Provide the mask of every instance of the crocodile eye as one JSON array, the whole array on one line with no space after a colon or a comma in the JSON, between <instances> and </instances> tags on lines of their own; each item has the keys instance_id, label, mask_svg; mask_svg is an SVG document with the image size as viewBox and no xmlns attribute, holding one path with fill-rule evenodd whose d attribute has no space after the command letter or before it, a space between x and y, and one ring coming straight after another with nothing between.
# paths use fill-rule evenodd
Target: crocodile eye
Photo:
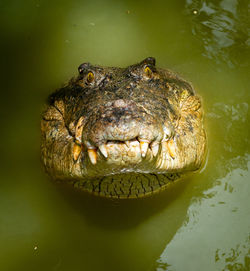
<instances>
[{"instance_id":1,"label":"crocodile eye","mask_svg":"<svg viewBox=\"0 0 250 271\"><path fill-rule=\"evenodd\" d=\"M151 69L147 66L146 66L144 70L145 76L149 78L152 78L153 73Z\"/></svg>"},{"instance_id":2,"label":"crocodile eye","mask_svg":"<svg viewBox=\"0 0 250 271\"><path fill-rule=\"evenodd\" d=\"M86 68L87 70L90 66L90 63L82 63L78 68L78 72L82 75L85 70L86 72Z\"/></svg>"},{"instance_id":3,"label":"crocodile eye","mask_svg":"<svg viewBox=\"0 0 250 271\"><path fill-rule=\"evenodd\" d=\"M89 72L87 76L87 81L88 83L92 83L93 82L95 78L93 72Z\"/></svg>"}]
</instances>

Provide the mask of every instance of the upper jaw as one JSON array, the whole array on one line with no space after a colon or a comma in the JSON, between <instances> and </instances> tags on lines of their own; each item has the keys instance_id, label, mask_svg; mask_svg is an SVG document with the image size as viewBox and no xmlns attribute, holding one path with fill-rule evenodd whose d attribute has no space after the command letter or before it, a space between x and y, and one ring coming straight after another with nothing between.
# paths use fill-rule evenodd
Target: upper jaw
<instances>
[{"instance_id":1,"label":"upper jaw","mask_svg":"<svg viewBox=\"0 0 250 271\"><path fill-rule=\"evenodd\" d=\"M112 173L110 174L125 172L158 172L161 168L161 160L167 151L169 159L174 160L176 151L175 151L172 143L174 139L174 131L171 126L159 125L156 127L144 127L144 129L139 129L133 138L128 136L121 137L113 135L114 136L104 138L103 136L101 141L94 142L88 139L90 138L84 131L84 125L81 125L82 121L80 118L76 127L76 141L77 147L74 156L76 161L79 154L83 149L88 158L89 164L83 167L88 168L91 164L95 169L100 170L100 168L107 167L107 174Z\"/></svg>"},{"instance_id":2,"label":"upper jaw","mask_svg":"<svg viewBox=\"0 0 250 271\"><path fill-rule=\"evenodd\" d=\"M87 117L80 117L75 127L75 139L77 146L74 156L76 159L83 148L88 157L88 161L98 169L99 164L112 165L112 167L124 170L147 170L152 164L152 170L160 168L160 164L161 157L165 156L165 152L167 151L172 160L175 159L174 151L171 142L173 141L175 134L173 126L170 121L163 121L153 115L147 113L144 108L137 105L132 101L122 99L109 102L95 110L94 113ZM144 168L148 161L151 164ZM90 166L83 165L87 168Z\"/></svg>"}]
</instances>

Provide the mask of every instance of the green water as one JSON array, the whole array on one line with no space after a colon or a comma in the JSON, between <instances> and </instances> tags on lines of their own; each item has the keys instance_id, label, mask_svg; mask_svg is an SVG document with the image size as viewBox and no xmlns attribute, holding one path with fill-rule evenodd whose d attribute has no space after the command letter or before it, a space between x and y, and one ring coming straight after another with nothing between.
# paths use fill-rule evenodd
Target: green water
<instances>
[{"instance_id":1,"label":"green water","mask_svg":"<svg viewBox=\"0 0 250 271\"><path fill-rule=\"evenodd\" d=\"M250 71L249 2L244 0L184 1L116 1L112 0L98 1L58 1L33 0L21 1L2 1L0 2L1 64L1 106L0 163L1 171L0 194L0 271L27 270L87 270L184 271L250 270L250 180L249 115ZM88 61L94 64L124 66L135 63L149 56L157 57L157 65L175 70L191 81L203 99L209 146L206 166L201 172L176 184L164 192L147 199L128 201L111 201L79 195L71 191L64 190L50 183L40 167L39 154L39 121L42 104L49 93L76 74L78 65L83 62Z\"/></svg>"}]
</instances>

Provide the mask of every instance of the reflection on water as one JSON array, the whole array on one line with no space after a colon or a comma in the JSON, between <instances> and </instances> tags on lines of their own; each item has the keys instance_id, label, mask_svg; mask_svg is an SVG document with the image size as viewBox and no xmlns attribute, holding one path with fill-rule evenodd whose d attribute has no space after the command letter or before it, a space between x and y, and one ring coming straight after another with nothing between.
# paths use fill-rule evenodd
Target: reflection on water
<instances>
[{"instance_id":1,"label":"reflection on water","mask_svg":"<svg viewBox=\"0 0 250 271\"><path fill-rule=\"evenodd\" d=\"M204 50L203 55L218 62L216 63L225 62L231 68L238 66L249 66L249 61L250 53L249 49L250 45L249 11L250 5L248 1L228 0L205 0L201 1L193 0L186 0L186 7L189 12L195 15L191 18L193 19L192 30L193 35L197 37L197 39L201 40Z\"/></svg>"},{"instance_id":2,"label":"reflection on water","mask_svg":"<svg viewBox=\"0 0 250 271\"><path fill-rule=\"evenodd\" d=\"M249 192L250 188L248 171L250 170L250 155L240 156L230 162L230 171L224 178L218 179L213 187L203 192L202 198L195 198L188 209L187 215L187 219L178 231L171 242L166 248L158 260L156 271L171 270L247 270L250 266L250 254L249 213L249 205L243 206L249 196ZM199 243L199 251L197 254L197 244ZM199 255L199 260L194 259ZM180 254L183 261L180 261ZM210 261L205 260L209 257Z\"/></svg>"},{"instance_id":3,"label":"reflection on water","mask_svg":"<svg viewBox=\"0 0 250 271\"><path fill-rule=\"evenodd\" d=\"M249 145L250 140L249 135L249 129L246 128L249 120L249 107L247 102L239 103L233 103L227 104L220 102L216 102L212 107L207 114L207 118L213 122L214 128L216 127L217 132L214 139L216 138L216 145L220 144L220 153L217 160L221 169L225 167L226 173L231 169L226 167L228 162L223 161L223 157L232 158L244 154Z\"/></svg>"}]
</instances>

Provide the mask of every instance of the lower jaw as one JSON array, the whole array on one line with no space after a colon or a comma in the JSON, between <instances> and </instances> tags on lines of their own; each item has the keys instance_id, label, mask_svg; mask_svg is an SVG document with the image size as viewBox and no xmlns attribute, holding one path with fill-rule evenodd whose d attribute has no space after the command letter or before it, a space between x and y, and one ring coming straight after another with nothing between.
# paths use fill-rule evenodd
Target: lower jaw
<instances>
[{"instance_id":1,"label":"lower jaw","mask_svg":"<svg viewBox=\"0 0 250 271\"><path fill-rule=\"evenodd\" d=\"M76 180L72 181L73 186L78 189L88 192L95 195L104 197L113 198L137 198L144 197L148 196L165 189L169 184L180 177L179 173L167 174L159 174L147 173L149 174L141 173L127 173L123 174L118 174L102 177L87 179Z\"/></svg>"},{"instance_id":2,"label":"lower jaw","mask_svg":"<svg viewBox=\"0 0 250 271\"><path fill-rule=\"evenodd\" d=\"M152 152L149 148L144 158L140 151L139 142L137 148L126 149L125 144L119 144L123 146L121 148L118 144L114 144L111 152L109 148L109 154L106 159L99 151L96 154L96 163L92 163L88 156L86 152L78 162L80 174L83 178L103 178L104 176L117 175L115 176L126 173L143 173L166 174L179 172L181 164L178 158L173 158L170 154L166 149L160 148L157 155L155 157ZM176 164L180 166L176 168Z\"/></svg>"}]
</instances>

